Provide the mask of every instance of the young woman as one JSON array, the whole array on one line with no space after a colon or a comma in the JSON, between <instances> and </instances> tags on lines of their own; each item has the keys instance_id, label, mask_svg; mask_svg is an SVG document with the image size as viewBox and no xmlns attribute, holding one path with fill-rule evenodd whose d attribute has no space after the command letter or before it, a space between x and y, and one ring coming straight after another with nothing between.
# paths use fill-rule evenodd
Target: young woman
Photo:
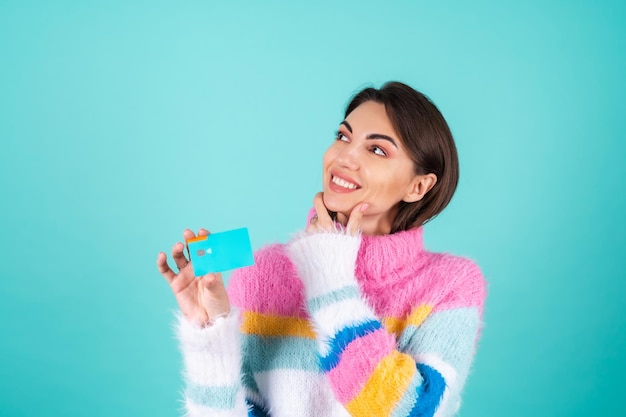
<instances>
[{"instance_id":1,"label":"young woman","mask_svg":"<svg viewBox=\"0 0 626 417\"><path fill-rule=\"evenodd\" d=\"M257 251L253 266L234 271L226 289L219 273L195 278L179 242L173 246L172 255L179 272L172 272L163 253L158 254L157 267L170 285L180 307L178 334L184 359L185 405L188 416L453 416L459 408L461 391L469 371L481 326L486 285L479 269L471 260L424 250L421 226L442 211L450 201L458 181L458 161L454 142L444 118L428 98L403 83L389 82L380 89L367 88L356 95L346 109L335 140L323 157L323 191L315 196L307 227L288 243L269 246ZM183 239L195 237L192 231L184 230ZM202 228L198 235L210 233Z\"/></svg>"}]
</instances>

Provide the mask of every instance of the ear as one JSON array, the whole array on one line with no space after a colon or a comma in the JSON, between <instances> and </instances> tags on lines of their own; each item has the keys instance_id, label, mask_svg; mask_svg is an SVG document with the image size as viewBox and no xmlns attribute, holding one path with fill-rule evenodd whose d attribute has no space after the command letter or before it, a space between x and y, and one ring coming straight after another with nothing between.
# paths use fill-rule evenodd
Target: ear
<instances>
[{"instance_id":1,"label":"ear","mask_svg":"<svg viewBox=\"0 0 626 417\"><path fill-rule=\"evenodd\" d=\"M429 191L434 187L437 181L437 177L433 172L428 174L415 176L410 185L409 190L402 200L408 203L412 203L421 200L426 194Z\"/></svg>"}]
</instances>

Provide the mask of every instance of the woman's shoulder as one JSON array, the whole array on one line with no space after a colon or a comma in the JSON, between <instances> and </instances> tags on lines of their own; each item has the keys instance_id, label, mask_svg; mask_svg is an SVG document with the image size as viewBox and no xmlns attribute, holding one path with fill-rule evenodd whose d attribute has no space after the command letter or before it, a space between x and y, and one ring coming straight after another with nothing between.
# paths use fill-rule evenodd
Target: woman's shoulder
<instances>
[{"instance_id":1,"label":"woman's shoulder","mask_svg":"<svg viewBox=\"0 0 626 417\"><path fill-rule=\"evenodd\" d=\"M232 303L241 308L261 313L270 314L291 315L300 308L303 300L302 293L302 284L297 275L297 270L289 258L284 244L270 244L254 252L254 265L233 271L228 283L228 292Z\"/></svg>"},{"instance_id":2,"label":"woman's shoulder","mask_svg":"<svg viewBox=\"0 0 626 417\"><path fill-rule=\"evenodd\" d=\"M466 280L483 282L483 275L481 270L476 261L468 257L456 255L451 253L443 252L433 252L425 251L424 254L426 257L425 267L429 268L438 273L450 276L451 275L458 277L458 280L464 281Z\"/></svg>"},{"instance_id":3,"label":"woman's shoulder","mask_svg":"<svg viewBox=\"0 0 626 417\"><path fill-rule=\"evenodd\" d=\"M430 277L431 285L439 289L439 294L441 298L439 301L440 308L451 308L465 306L473 306L478 307L482 310L486 293L486 282L483 273L476 261L470 258L447 253L425 252L424 254L427 260L424 264L423 272L425 276Z\"/></svg>"}]
</instances>

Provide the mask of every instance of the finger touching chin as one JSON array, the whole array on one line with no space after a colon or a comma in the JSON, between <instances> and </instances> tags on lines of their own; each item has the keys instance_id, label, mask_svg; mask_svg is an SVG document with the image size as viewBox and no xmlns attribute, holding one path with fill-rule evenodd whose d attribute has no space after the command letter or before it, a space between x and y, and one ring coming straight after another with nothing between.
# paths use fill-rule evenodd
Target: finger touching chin
<instances>
[{"instance_id":1,"label":"finger touching chin","mask_svg":"<svg viewBox=\"0 0 626 417\"><path fill-rule=\"evenodd\" d=\"M324 193L323 197L323 201L324 205L328 210L333 212L350 213L352 209L357 204L350 199L340 196L332 195L332 193Z\"/></svg>"}]
</instances>

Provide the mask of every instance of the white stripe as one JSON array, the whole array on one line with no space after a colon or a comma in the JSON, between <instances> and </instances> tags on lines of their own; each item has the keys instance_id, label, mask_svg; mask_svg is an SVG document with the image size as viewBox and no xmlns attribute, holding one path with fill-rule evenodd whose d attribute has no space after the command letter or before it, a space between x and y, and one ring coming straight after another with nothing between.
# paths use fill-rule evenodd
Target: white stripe
<instances>
[{"instance_id":1,"label":"white stripe","mask_svg":"<svg viewBox=\"0 0 626 417\"><path fill-rule=\"evenodd\" d=\"M316 298L340 289L349 285L358 285L353 271L342 271L340 267L330 271L315 271L307 273L310 277L309 281L302 278L306 289L306 298L311 299Z\"/></svg>"},{"instance_id":2,"label":"white stripe","mask_svg":"<svg viewBox=\"0 0 626 417\"><path fill-rule=\"evenodd\" d=\"M221 355L206 351L193 351L184 353L184 375L190 381L196 384L204 386L231 386L237 384L240 380L241 358L239 349L235 352L230 352L225 355Z\"/></svg>"},{"instance_id":3,"label":"white stripe","mask_svg":"<svg viewBox=\"0 0 626 417\"><path fill-rule=\"evenodd\" d=\"M233 385L240 379L241 357L241 344L239 328L239 313L233 309L231 316L219 320L211 327L201 328L186 320L182 314L178 317L177 331L184 363L184 374L193 383L205 386L224 386Z\"/></svg>"},{"instance_id":4,"label":"white stripe","mask_svg":"<svg viewBox=\"0 0 626 417\"><path fill-rule=\"evenodd\" d=\"M377 318L371 309L360 299L347 299L340 302L331 304L316 312L313 316L313 324L322 342L326 342L338 332L346 327L350 327L372 320L377 320ZM320 353L325 356L328 346L322 343L323 349Z\"/></svg>"},{"instance_id":5,"label":"white stripe","mask_svg":"<svg viewBox=\"0 0 626 417\"><path fill-rule=\"evenodd\" d=\"M228 317L222 319L218 319L214 325L202 328L186 319L182 313L177 312L176 335L183 350L189 351L193 350L198 351L202 351L207 350L215 352L227 352L231 351L233 346L240 345L239 318L239 312L233 307Z\"/></svg>"},{"instance_id":6,"label":"white stripe","mask_svg":"<svg viewBox=\"0 0 626 417\"><path fill-rule=\"evenodd\" d=\"M309 234L305 233L298 236L287 245L290 258L296 267L305 287L307 298L314 298L328 293L350 284L357 284L354 275L357 254L359 249L361 240L360 236L351 236L341 233L319 233Z\"/></svg>"},{"instance_id":7,"label":"white stripe","mask_svg":"<svg viewBox=\"0 0 626 417\"><path fill-rule=\"evenodd\" d=\"M350 417L342 405L336 400L325 375L316 373L296 370L273 370L266 372L255 374L255 379L262 396L267 399L267 403L271 405L270 413L272 417L290 417L304 415L343 417Z\"/></svg>"}]
</instances>

